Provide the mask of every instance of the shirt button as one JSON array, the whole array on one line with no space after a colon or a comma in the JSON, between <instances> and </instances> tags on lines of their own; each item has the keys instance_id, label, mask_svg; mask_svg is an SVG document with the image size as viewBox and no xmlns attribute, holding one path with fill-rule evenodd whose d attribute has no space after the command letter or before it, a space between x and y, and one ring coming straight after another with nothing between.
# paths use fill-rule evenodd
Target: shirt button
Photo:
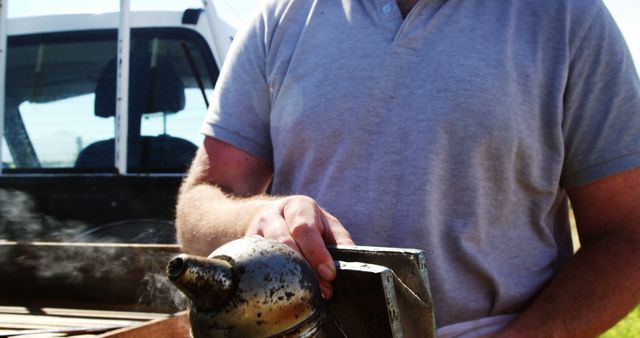
<instances>
[{"instance_id":1,"label":"shirt button","mask_svg":"<svg viewBox=\"0 0 640 338\"><path fill-rule=\"evenodd\" d=\"M381 10L383 14L389 14L391 12L392 8L391 4L388 3L384 5Z\"/></svg>"}]
</instances>

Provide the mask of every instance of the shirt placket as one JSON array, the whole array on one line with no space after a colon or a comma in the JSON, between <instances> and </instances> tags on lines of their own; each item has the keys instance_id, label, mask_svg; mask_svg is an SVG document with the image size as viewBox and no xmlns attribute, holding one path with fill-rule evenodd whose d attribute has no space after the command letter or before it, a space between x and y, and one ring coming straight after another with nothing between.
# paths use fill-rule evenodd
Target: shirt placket
<instances>
[{"instance_id":1,"label":"shirt placket","mask_svg":"<svg viewBox=\"0 0 640 338\"><path fill-rule=\"evenodd\" d=\"M403 22L403 19L395 0L371 0L372 5L370 8L371 14L378 20L376 20L380 26L385 32L385 38L390 43L394 42L395 37Z\"/></svg>"},{"instance_id":2,"label":"shirt placket","mask_svg":"<svg viewBox=\"0 0 640 338\"><path fill-rule=\"evenodd\" d=\"M446 0L418 0L406 18L403 18L399 8L395 0L373 0L375 13L379 21L388 32L389 41L394 44L401 42L405 32L408 32L417 20L430 20Z\"/></svg>"}]
</instances>

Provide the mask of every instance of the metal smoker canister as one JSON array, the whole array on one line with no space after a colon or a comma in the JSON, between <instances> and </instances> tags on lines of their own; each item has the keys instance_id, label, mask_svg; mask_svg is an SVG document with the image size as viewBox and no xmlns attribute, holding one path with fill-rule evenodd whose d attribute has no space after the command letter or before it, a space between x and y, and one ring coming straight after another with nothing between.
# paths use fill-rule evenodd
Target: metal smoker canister
<instances>
[{"instance_id":1,"label":"metal smoker canister","mask_svg":"<svg viewBox=\"0 0 640 338\"><path fill-rule=\"evenodd\" d=\"M279 242L258 237L249 237L230 242L213 251L207 258L182 254L172 259L167 266L167 273L170 279L191 301L189 316L191 327L191 334L194 338L209 337L324 337L322 326L324 322L324 302L315 275L305 260L291 248Z\"/></svg>"}]
</instances>

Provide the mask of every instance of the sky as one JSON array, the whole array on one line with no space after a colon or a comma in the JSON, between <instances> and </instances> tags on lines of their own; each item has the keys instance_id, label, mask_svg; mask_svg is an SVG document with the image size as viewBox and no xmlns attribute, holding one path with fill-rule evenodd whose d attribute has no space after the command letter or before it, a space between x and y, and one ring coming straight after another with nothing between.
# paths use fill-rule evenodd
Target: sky
<instances>
[{"instance_id":1,"label":"sky","mask_svg":"<svg viewBox=\"0 0 640 338\"><path fill-rule=\"evenodd\" d=\"M636 65L636 68L640 74L640 1L636 0L606 0L604 1L617 23L621 30L630 49Z\"/></svg>"},{"instance_id":2,"label":"sky","mask_svg":"<svg viewBox=\"0 0 640 338\"><path fill-rule=\"evenodd\" d=\"M120 4L120 0L13 0L9 0L8 17L18 17L68 13L93 13L97 14L101 13L118 11ZM212 0L216 6L216 9L227 18L231 17L231 21L242 22L257 6L261 0ZM169 10L202 7L202 0L129 0L131 10Z\"/></svg>"},{"instance_id":3,"label":"sky","mask_svg":"<svg viewBox=\"0 0 640 338\"><path fill-rule=\"evenodd\" d=\"M15 17L41 15L51 13L64 13L85 12L98 13L115 11L119 8L120 0L59 0L55 1L47 0L9 0L8 17ZM156 9L160 8L171 9L181 9L187 7L202 7L202 0L130 0L130 5L133 10ZM222 7L228 7L230 10L239 12L249 12L258 4L260 0L213 0L214 3Z\"/></svg>"}]
</instances>

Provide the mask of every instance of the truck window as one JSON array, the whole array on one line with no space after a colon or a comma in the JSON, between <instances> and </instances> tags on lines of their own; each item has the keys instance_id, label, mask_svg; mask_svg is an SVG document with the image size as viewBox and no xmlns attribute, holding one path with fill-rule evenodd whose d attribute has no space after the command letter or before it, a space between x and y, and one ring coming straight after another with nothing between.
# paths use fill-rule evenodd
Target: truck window
<instances>
[{"instance_id":1,"label":"truck window","mask_svg":"<svg viewBox=\"0 0 640 338\"><path fill-rule=\"evenodd\" d=\"M8 42L4 141L2 159L4 171L49 172L53 171L114 172L114 160L115 146L116 30L68 32L9 37ZM184 172L202 139L196 132L207 107L206 97L212 90L218 75L213 57L204 39L192 30L180 28L147 28L132 30L131 35L128 152L128 166L130 172Z\"/></svg>"}]
</instances>

